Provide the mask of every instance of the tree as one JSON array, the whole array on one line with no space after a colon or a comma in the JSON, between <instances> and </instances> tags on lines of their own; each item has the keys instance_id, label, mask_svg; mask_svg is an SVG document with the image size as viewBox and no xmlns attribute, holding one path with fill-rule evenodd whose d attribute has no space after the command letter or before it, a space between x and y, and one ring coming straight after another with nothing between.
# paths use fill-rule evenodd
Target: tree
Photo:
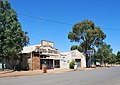
<instances>
[{"instance_id":1,"label":"tree","mask_svg":"<svg viewBox=\"0 0 120 85\"><path fill-rule=\"evenodd\" d=\"M107 63L111 64L115 64L116 62L116 55L115 54L111 54L110 58L108 58L108 59L109 62Z\"/></svg>"},{"instance_id":2,"label":"tree","mask_svg":"<svg viewBox=\"0 0 120 85\"><path fill-rule=\"evenodd\" d=\"M28 44L29 43L29 39L27 35L27 34L28 33L23 31L20 23L17 18L17 15L13 8L11 8L11 6L9 2L7 1L9 0L0 0L0 56L4 62L4 59L17 59L19 55L18 55L21 51L23 47L24 46ZM3 64L3 68L4 70L4 66ZM4 63L5 62L1 63L4 64Z\"/></svg>"},{"instance_id":3,"label":"tree","mask_svg":"<svg viewBox=\"0 0 120 85\"><path fill-rule=\"evenodd\" d=\"M106 37L106 35L104 33L100 28L100 27L95 26L94 22L90 20L91 21L87 20L83 20L83 21L74 25L71 32L69 32L68 36L68 40L69 38L71 42L77 42L81 45L77 46L73 46L71 47L72 51L74 49L79 49L77 50L84 52L85 54L87 50L94 50L96 46L97 48L103 41ZM91 59L88 59L92 57L88 57L86 54L86 60L87 62L85 63L91 62ZM86 65L89 66L89 64Z\"/></svg>"},{"instance_id":4,"label":"tree","mask_svg":"<svg viewBox=\"0 0 120 85\"><path fill-rule=\"evenodd\" d=\"M80 44L80 49L81 47L83 51L86 52L88 50L93 49L96 45L96 47L99 46L99 43L100 45L106 36L102 30L101 31L100 27L95 26L94 22L90 20L91 21L85 20L83 20L83 21L74 25L71 32L69 32L68 36L68 40L69 38L71 42L79 42Z\"/></svg>"},{"instance_id":5,"label":"tree","mask_svg":"<svg viewBox=\"0 0 120 85\"><path fill-rule=\"evenodd\" d=\"M76 49L81 52L83 52L84 51L81 46L75 45L73 45L73 47L72 45L70 49L72 50L76 50Z\"/></svg>"},{"instance_id":6,"label":"tree","mask_svg":"<svg viewBox=\"0 0 120 85\"><path fill-rule=\"evenodd\" d=\"M105 62L106 63L112 62L110 60L112 56L112 49L110 45L109 44L107 45L106 43L102 43L100 47L99 47L97 51L98 57L97 58L101 60L103 67Z\"/></svg>"},{"instance_id":7,"label":"tree","mask_svg":"<svg viewBox=\"0 0 120 85\"><path fill-rule=\"evenodd\" d=\"M118 51L117 54L116 59L117 63L119 63L120 65L120 51Z\"/></svg>"}]
</instances>

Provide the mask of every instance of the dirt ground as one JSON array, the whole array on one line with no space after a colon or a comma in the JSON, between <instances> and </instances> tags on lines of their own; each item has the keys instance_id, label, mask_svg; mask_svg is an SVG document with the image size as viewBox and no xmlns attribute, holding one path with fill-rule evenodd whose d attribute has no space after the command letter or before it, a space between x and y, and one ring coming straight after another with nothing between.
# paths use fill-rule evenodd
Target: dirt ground
<instances>
[{"instance_id":1,"label":"dirt ground","mask_svg":"<svg viewBox=\"0 0 120 85\"><path fill-rule=\"evenodd\" d=\"M13 77L21 76L25 76L38 75L45 74L42 70L36 70L22 71L14 71L10 70L6 70L4 71L0 71L0 78ZM47 70L47 73L46 74L50 73L62 73L72 71L74 70L72 69L73 70L69 69L50 69L52 70Z\"/></svg>"},{"instance_id":2,"label":"dirt ground","mask_svg":"<svg viewBox=\"0 0 120 85\"><path fill-rule=\"evenodd\" d=\"M0 78L12 77L25 76L39 75L44 74L48 74L52 73L50 74L63 73L73 71L75 70L73 69L63 69L57 68L55 69L47 70L47 73L43 73L43 71L41 70L36 70L22 71L14 71L10 70L0 71ZM76 70L78 71L82 70L80 71L87 70L94 70L98 68L81 68ZM112 65L115 66L120 66L120 65Z\"/></svg>"}]
</instances>

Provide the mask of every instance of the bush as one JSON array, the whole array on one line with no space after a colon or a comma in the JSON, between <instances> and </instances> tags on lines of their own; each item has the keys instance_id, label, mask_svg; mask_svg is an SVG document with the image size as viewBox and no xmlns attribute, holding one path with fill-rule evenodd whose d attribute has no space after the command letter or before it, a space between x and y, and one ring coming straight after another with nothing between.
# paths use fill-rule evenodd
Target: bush
<instances>
[{"instance_id":1,"label":"bush","mask_svg":"<svg viewBox=\"0 0 120 85\"><path fill-rule=\"evenodd\" d=\"M75 61L71 61L69 65L70 70L71 69L74 69Z\"/></svg>"}]
</instances>

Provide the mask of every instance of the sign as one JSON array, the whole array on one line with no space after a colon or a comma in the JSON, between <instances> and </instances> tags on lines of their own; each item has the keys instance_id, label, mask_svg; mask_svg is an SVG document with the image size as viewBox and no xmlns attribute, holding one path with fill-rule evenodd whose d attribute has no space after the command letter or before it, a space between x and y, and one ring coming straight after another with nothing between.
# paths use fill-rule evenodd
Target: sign
<instances>
[{"instance_id":1,"label":"sign","mask_svg":"<svg viewBox=\"0 0 120 85\"><path fill-rule=\"evenodd\" d=\"M47 49L41 48L37 48L35 51L35 52L46 53L54 54L58 54L58 51L56 50Z\"/></svg>"},{"instance_id":2,"label":"sign","mask_svg":"<svg viewBox=\"0 0 120 85\"><path fill-rule=\"evenodd\" d=\"M42 46L49 46L54 47L54 42L53 42L42 40L41 43Z\"/></svg>"},{"instance_id":3,"label":"sign","mask_svg":"<svg viewBox=\"0 0 120 85\"><path fill-rule=\"evenodd\" d=\"M66 65L67 63L67 59L63 56L62 55L61 60L63 65Z\"/></svg>"},{"instance_id":4,"label":"sign","mask_svg":"<svg viewBox=\"0 0 120 85\"><path fill-rule=\"evenodd\" d=\"M86 53L87 54L93 55L94 54L94 50L87 50Z\"/></svg>"}]
</instances>

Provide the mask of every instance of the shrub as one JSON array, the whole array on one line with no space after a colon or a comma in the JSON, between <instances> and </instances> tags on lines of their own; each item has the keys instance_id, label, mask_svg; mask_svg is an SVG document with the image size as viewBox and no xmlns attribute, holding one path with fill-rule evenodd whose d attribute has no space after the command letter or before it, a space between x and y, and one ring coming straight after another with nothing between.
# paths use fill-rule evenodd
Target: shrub
<instances>
[{"instance_id":1,"label":"shrub","mask_svg":"<svg viewBox=\"0 0 120 85\"><path fill-rule=\"evenodd\" d=\"M74 69L75 61L71 61L69 64L69 68L72 69Z\"/></svg>"}]
</instances>

